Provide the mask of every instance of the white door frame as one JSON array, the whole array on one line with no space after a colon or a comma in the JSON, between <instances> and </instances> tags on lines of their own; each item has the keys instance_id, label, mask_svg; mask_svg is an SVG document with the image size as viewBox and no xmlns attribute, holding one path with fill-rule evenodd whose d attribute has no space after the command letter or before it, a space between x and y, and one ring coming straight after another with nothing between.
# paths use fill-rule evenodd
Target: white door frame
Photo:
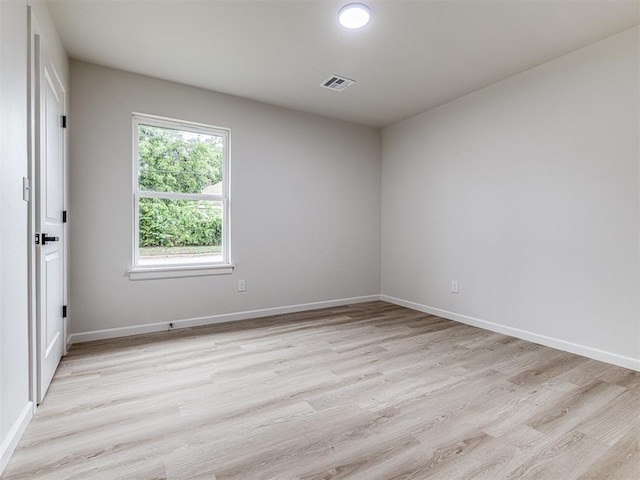
<instances>
[{"instance_id":1,"label":"white door frame","mask_svg":"<svg viewBox=\"0 0 640 480\"><path fill-rule=\"evenodd\" d=\"M36 176L38 171L36 164L39 159L40 142L38 137L40 120L37 116L37 104L40 100L40 76L42 68L42 54L43 31L34 14L32 6L28 6L28 24L29 28L28 48L29 52L28 67L28 172L30 189L28 213L29 217L28 226L29 295L29 320L30 396L35 412L38 402L38 366L39 346L37 340L37 302L39 297L36 284L36 246L35 242L36 226L36 203L39 194L34 187L38 184ZM64 194L63 209L67 211L68 199L68 134L66 128L63 133L63 186ZM68 227L66 222L63 226L63 254L64 260L63 287L64 304L67 305L68 285ZM68 348L68 318L64 318L63 331L63 350L66 355ZM66 85L58 75L58 79L64 90L63 110L66 116L68 98ZM51 68L56 71L52 64Z\"/></svg>"}]
</instances>

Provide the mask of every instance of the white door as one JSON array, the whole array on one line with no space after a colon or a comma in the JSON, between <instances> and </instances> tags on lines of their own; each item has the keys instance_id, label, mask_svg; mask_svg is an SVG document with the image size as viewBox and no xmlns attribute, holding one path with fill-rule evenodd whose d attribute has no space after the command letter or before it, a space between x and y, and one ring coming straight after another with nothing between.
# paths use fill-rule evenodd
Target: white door
<instances>
[{"instance_id":1,"label":"white door","mask_svg":"<svg viewBox=\"0 0 640 480\"><path fill-rule=\"evenodd\" d=\"M46 54L39 35L35 35L36 56L36 70L40 72L36 87L35 114L36 156L35 160L36 174L35 204L36 210L36 281L37 369L37 402L41 403L66 347L65 340L65 321L63 317L65 290L64 224L63 226L65 164L64 159L65 138L63 126L64 104L64 89L60 80Z\"/></svg>"}]
</instances>

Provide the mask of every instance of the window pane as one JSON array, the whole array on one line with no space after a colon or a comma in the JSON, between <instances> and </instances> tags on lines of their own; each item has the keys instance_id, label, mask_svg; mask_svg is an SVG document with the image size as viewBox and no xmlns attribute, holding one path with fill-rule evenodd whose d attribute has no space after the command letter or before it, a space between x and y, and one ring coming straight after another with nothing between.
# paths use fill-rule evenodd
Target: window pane
<instances>
[{"instance_id":1,"label":"window pane","mask_svg":"<svg viewBox=\"0 0 640 480\"><path fill-rule=\"evenodd\" d=\"M222 246L223 204L218 201L200 201L139 198L139 264L143 265L218 262L223 261Z\"/></svg>"},{"instance_id":2,"label":"window pane","mask_svg":"<svg viewBox=\"0 0 640 480\"><path fill-rule=\"evenodd\" d=\"M139 187L141 191L188 193L222 195L222 163L224 143L224 137L215 135L196 133L146 125L138 125Z\"/></svg>"}]
</instances>

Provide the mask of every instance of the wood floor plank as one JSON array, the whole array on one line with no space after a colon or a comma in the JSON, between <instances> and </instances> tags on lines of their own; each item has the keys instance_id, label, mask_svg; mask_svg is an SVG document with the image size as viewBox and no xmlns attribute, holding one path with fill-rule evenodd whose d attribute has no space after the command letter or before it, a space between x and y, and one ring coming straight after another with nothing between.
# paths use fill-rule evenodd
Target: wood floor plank
<instances>
[{"instance_id":1,"label":"wood floor plank","mask_svg":"<svg viewBox=\"0 0 640 480\"><path fill-rule=\"evenodd\" d=\"M589 470L593 459L603 454L606 450L606 445L590 438L585 434L575 431L570 431L563 434L560 438L552 437L553 441L549 442L548 447L544 448L542 441L539 448L534 449L534 455L522 462L520 466L510 472L506 478L510 480L514 479L571 480L575 479L584 472Z\"/></svg>"},{"instance_id":2,"label":"wood floor plank","mask_svg":"<svg viewBox=\"0 0 640 480\"><path fill-rule=\"evenodd\" d=\"M634 428L637 424L638 417L640 417L640 389L628 390L603 407L581 423L575 428L593 438L602 441L612 446L616 444L626 433Z\"/></svg>"},{"instance_id":3,"label":"wood floor plank","mask_svg":"<svg viewBox=\"0 0 640 480\"><path fill-rule=\"evenodd\" d=\"M372 302L229 323L73 345L54 376L49 392L23 436L1 480L137 479L142 480L278 480L363 479L496 480L519 479L568 480L640 480L640 373L610 365L383 302Z\"/></svg>"},{"instance_id":4,"label":"wood floor plank","mask_svg":"<svg viewBox=\"0 0 640 480\"><path fill-rule=\"evenodd\" d=\"M584 473L578 480L630 480L640 478L639 470L640 460L640 425L636 422L620 440L614 444L614 448L608 449L602 457L592 465L588 472Z\"/></svg>"},{"instance_id":5,"label":"wood floor plank","mask_svg":"<svg viewBox=\"0 0 640 480\"><path fill-rule=\"evenodd\" d=\"M603 408L608 406L626 390L622 387L598 381L589 384L560 398L549 408L541 412L525 423L530 427L548 434L565 432L572 429L582 421Z\"/></svg>"}]
</instances>

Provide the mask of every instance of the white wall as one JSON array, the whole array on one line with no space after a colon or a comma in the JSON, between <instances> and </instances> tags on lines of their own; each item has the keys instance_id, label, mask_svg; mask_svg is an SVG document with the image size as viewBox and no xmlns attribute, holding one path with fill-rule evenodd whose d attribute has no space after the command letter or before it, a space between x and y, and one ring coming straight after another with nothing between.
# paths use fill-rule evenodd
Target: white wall
<instances>
[{"instance_id":1,"label":"white wall","mask_svg":"<svg viewBox=\"0 0 640 480\"><path fill-rule=\"evenodd\" d=\"M380 130L265 105L260 103L75 61L71 63L70 164L71 277L70 310L72 334L131 326L378 294L380 277ZM131 266L132 218L132 112L141 112L231 128L231 229L232 259L237 268L233 275L138 281L130 281L124 272ZM238 293L235 289L238 278L247 280L247 293ZM94 338L75 334L74 340Z\"/></svg>"},{"instance_id":2,"label":"white wall","mask_svg":"<svg viewBox=\"0 0 640 480\"><path fill-rule=\"evenodd\" d=\"M5 465L16 434L31 413L29 406L29 344L27 238L28 214L27 203L22 200L21 181L28 173L27 149L27 7L25 2L0 2L0 103L2 113L0 117L0 193L0 408L0 437L2 444L0 451L0 471Z\"/></svg>"},{"instance_id":3,"label":"white wall","mask_svg":"<svg viewBox=\"0 0 640 480\"><path fill-rule=\"evenodd\" d=\"M32 412L30 397L29 353L28 242L29 209L22 197L22 178L29 176L27 127L28 3L24 1L0 2L0 112L0 219L0 473L6 464ZM34 7L36 15L43 27L58 69L64 79L68 77L66 58L51 22L46 6L39 4Z\"/></svg>"},{"instance_id":4,"label":"white wall","mask_svg":"<svg viewBox=\"0 0 640 480\"><path fill-rule=\"evenodd\" d=\"M639 258L639 30L634 28L382 130L382 294L402 303L453 318L640 369ZM460 294L449 293L451 279L460 281Z\"/></svg>"}]
</instances>

